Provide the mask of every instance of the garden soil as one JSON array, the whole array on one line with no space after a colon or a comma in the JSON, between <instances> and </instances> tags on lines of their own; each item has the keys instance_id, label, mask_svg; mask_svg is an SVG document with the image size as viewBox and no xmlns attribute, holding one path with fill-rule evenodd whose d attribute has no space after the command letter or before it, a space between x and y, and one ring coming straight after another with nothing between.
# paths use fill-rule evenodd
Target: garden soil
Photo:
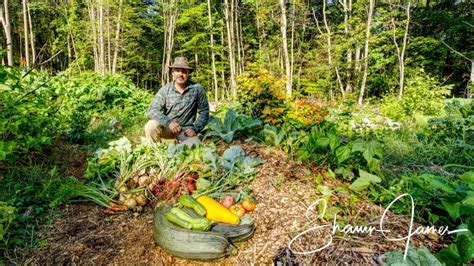
<instances>
[{"instance_id":1,"label":"garden soil","mask_svg":"<svg viewBox=\"0 0 474 266\"><path fill-rule=\"evenodd\" d=\"M305 234L293 243L293 250L309 251L325 245L331 236L333 212L337 212L336 220L344 224L377 226L385 209L373 203L350 196L349 190L340 188L348 185L326 175L324 169L306 167L296 163L279 150L254 143L234 143L244 147L246 154L264 159L265 163L259 166L259 172L251 184L252 194L256 199L257 207L252 215L257 227L254 236L247 241L237 244L238 253L223 259L211 262L190 261L177 258L168 254L155 244L153 237L153 212L151 208L146 208L141 212L126 212L110 216L104 215L102 207L87 203L61 206L61 213L41 234L44 245L30 253L24 262L28 264L87 264L142 265L146 264L161 265L179 264L183 265L216 263L221 264L248 265L257 263L271 264L276 256L295 236L313 226L305 216L306 211L315 200L325 197L329 199L326 213L332 218L325 220L317 217L319 225L331 225L323 229ZM321 251L306 255L295 254L295 259L298 263L309 264L329 263L334 264L380 264L383 258L382 254L390 250L405 250L405 241L391 242L378 232L371 234L337 234L333 237L332 244ZM394 233L388 236L393 238L405 236L409 225L410 217L400 216L388 212L385 224ZM434 252L444 247L450 241L436 234L413 236L411 244L417 247L423 245ZM219 143L220 155L227 148L227 144Z\"/></svg>"}]
</instances>

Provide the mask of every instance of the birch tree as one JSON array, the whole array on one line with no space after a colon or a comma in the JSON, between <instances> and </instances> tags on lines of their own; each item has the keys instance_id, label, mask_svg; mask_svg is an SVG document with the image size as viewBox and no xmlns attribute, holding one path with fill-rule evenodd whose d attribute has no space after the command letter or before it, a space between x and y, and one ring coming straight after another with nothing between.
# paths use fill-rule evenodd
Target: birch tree
<instances>
[{"instance_id":1,"label":"birch tree","mask_svg":"<svg viewBox=\"0 0 474 266\"><path fill-rule=\"evenodd\" d=\"M31 52L32 58L31 65L34 66L36 61L35 41L33 30L31 17L29 4L27 2L27 7L28 23L29 35L31 48Z\"/></svg>"},{"instance_id":2,"label":"birch tree","mask_svg":"<svg viewBox=\"0 0 474 266\"><path fill-rule=\"evenodd\" d=\"M207 1L208 13L209 28L210 34L210 39L211 59L213 77L214 97L216 103L218 100L218 94L217 77L215 61L214 43L213 26L212 18L211 5L211 1L209 0Z\"/></svg>"},{"instance_id":3,"label":"birch tree","mask_svg":"<svg viewBox=\"0 0 474 266\"><path fill-rule=\"evenodd\" d=\"M9 15L8 0L3 0L3 6L0 6L0 20L5 33L6 46L7 50L7 63L9 66L13 66L13 48L11 34L11 28Z\"/></svg>"},{"instance_id":4,"label":"birch tree","mask_svg":"<svg viewBox=\"0 0 474 266\"><path fill-rule=\"evenodd\" d=\"M230 84L231 94L234 100L235 100L237 96L236 89L236 73L235 54L233 44L233 31L234 33L233 24L232 14L233 10L232 8L229 4L229 0L225 0L224 3L224 14L226 23L227 33L228 53L229 57L230 71Z\"/></svg>"},{"instance_id":5,"label":"birch tree","mask_svg":"<svg viewBox=\"0 0 474 266\"><path fill-rule=\"evenodd\" d=\"M393 41L395 45L397 51L397 55L399 72L399 88L398 99L401 99L403 94L404 89L405 65L405 54L407 43L409 26L410 24L410 13L411 1L408 1L406 9L406 20L404 29L404 33L402 42L401 47L399 46L396 34L397 30L397 26L396 26L394 17L391 18L391 22L393 29Z\"/></svg>"},{"instance_id":6,"label":"birch tree","mask_svg":"<svg viewBox=\"0 0 474 266\"><path fill-rule=\"evenodd\" d=\"M367 20L366 29L365 39L364 56L364 69L361 87L360 92L357 103L360 105L362 104L366 85L368 72L368 64L369 42L371 32L372 18L372 17L375 4L375 0L369 0L368 16Z\"/></svg>"},{"instance_id":7,"label":"birch tree","mask_svg":"<svg viewBox=\"0 0 474 266\"><path fill-rule=\"evenodd\" d=\"M280 0L281 18L281 27L282 41L283 57L286 76L286 96L291 99L292 94L291 73L290 64L290 60L288 51L287 30L286 6L285 0Z\"/></svg>"},{"instance_id":8,"label":"birch tree","mask_svg":"<svg viewBox=\"0 0 474 266\"><path fill-rule=\"evenodd\" d=\"M112 74L115 74L117 69L117 65L118 57L120 49L120 40L121 24L122 12L123 0L120 0L118 10L118 15L116 27L114 42L114 52L112 64Z\"/></svg>"},{"instance_id":9,"label":"birch tree","mask_svg":"<svg viewBox=\"0 0 474 266\"><path fill-rule=\"evenodd\" d=\"M29 67L30 67L29 47L28 34L28 25L27 6L27 0L23 0L22 2L23 12L23 19L24 39L24 46L25 52L26 66Z\"/></svg>"},{"instance_id":10,"label":"birch tree","mask_svg":"<svg viewBox=\"0 0 474 266\"><path fill-rule=\"evenodd\" d=\"M353 92L352 77L353 68L352 59L353 51L352 47L349 47L346 52L346 59L347 63L346 74L346 84L345 91L349 93ZM344 36L346 39L350 38L349 34L350 30L349 20L351 19L352 11L352 0L343 0L339 2L341 3L343 7L344 17Z\"/></svg>"},{"instance_id":11,"label":"birch tree","mask_svg":"<svg viewBox=\"0 0 474 266\"><path fill-rule=\"evenodd\" d=\"M176 24L176 19L178 11L178 4L176 0L164 1L162 2L164 11L164 45L163 49L162 72L162 76L161 81L163 85L169 82L169 66L171 63L171 59L174 42L174 35Z\"/></svg>"}]
</instances>

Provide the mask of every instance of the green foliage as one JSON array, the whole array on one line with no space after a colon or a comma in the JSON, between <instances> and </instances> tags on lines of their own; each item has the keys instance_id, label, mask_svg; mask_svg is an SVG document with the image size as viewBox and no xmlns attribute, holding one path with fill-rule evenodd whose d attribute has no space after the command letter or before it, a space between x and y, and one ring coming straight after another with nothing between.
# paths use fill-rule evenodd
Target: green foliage
<instances>
[{"instance_id":1,"label":"green foliage","mask_svg":"<svg viewBox=\"0 0 474 266\"><path fill-rule=\"evenodd\" d=\"M279 129L272 125L266 124L261 132L260 131L259 137L265 144L274 146L279 148L286 152L288 155L292 156L297 153L300 143L303 139L304 134L298 131L294 130L290 127L283 127Z\"/></svg>"},{"instance_id":2,"label":"green foliage","mask_svg":"<svg viewBox=\"0 0 474 266\"><path fill-rule=\"evenodd\" d=\"M261 121L257 119L253 119L247 115L241 114L237 115L235 111L231 109L228 109L222 122L219 118L211 115L204 138L216 136L222 139L228 143L231 143L235 136L236 135L245 133L252 128L257 127L261 125Z\"/></svg>"},{"instance_id":3,"label":"green foliage","mask_svg":"<svg viewBox=\"0 0 474 266\"><path fill-rule=\"evenodd\" d=\"M8 233L10 225L13 221L15 218L15 208L11 206L10 206L6 203L0 201L0 241L3 241L4 243L8 241L8 239L4 239L4 236Z\"/></svg>"},{"instance_id":4,"label":"green foliage","mask_svg":"<svg viewBox=\"0 0 474 266\"><path fill-rule=\"evenodd\" d=\"M432 115L439 115L444 103L444 98L449 95L451 86L446 85L442 85L435 79L424 73L424 70L418 70L411 73L407 73L406 85L404 91L401 101L395 95L391 94L384 96L383 103L381 107L382 113L386 116L396 120L401 120L402 118L409 117L415 114Z\"/></svg>"},{"instance_id":5,"label":"green foliage","mask_svg":"<svg viewBox=\"0 0 474 266\"><path fill-rule=\"evenodd\" d=\"M55 116L58 107L56 103L57 95L52 87L48 83L49 79L45 74L39 73L31 73L23 77L26 74L15 69L0 65L0 108L2 111L0 114L0 160L14 159L15 154L23 154L32 149L40 150L44 144L50 144L53 137L57 133L56 126Z\"/></svg>"},{"instance_id":6,"label":"green foliage","mask_svg":"<svg viewBox=\"0 0 474 266\"><path fill-rule=\"evenodd\" d=\"M133 86L130 81L122 76L106 76L90 73L74 76L68 76L60 75L53 77L38 72L22 73L16 69L0 66L0 106L3 111L0 115L0 160L12 160L16 157L25 155L29 150L40 150L44 145L51 144L51 140L66 137L71 139L98 143L105 140L124 127L130 127L136 124L142 123L145 119L144 113L151 98L150 94Z\"/></svg>"},{"instance_id":7,"label":"green foliage","mask_svg":"<svg viewBox=\"0 0 474 266\"><path fill-rule=\"evenodd\" d=\"M404 254L400 252L393 251L385 254L386 257L385 262L387 266L421 266L425 265L440 266L442 265L434 255L425 247L421 247L416 249L411 246L410 245L407 254L406 259L404 259Z\"/></svg>"},{"instance_id":8,"label":"green foliage","mask_svg":"<svg viewBox=\"0 0 474 266\"><path fill-rule=\"evenodd\" d=\"M126 137L120 139L109 143L109 148L99 150L92 161L98 162L92 168L94 173L113 172L120 182L124 183L135 174L143 171L147 171L154 167L155 171L154 174L159 178L166 178L171 179L176 173L193 172L198 173L200 178L197 181L197 193L209 195L220 196L221 193L228 192L240 185L246 186L255 176L257 172L256 166L264 162L260 159L246 156L241 146L232 146L228 149L220 157L217 153L217 149L214 144L206 145L194 146L190 149L183 144L165 143L150 144L143 142L133 147Z\"/></svg>"},{"instance_id":9,"label":"green foliage","mask_svg":"<svg viewBox=\"0 0 474 266\"><path fill-rule=\"evenodd\" d=\"M447 265L464 265L470 262L474 259L474 236L471 230L467 232L458 232L457 237L455 243L452 244L438 252L436 256L439 260ZM468 226L464 224L459 226L458 229L468 229Z\"/></svg>"},{"instance_id":10,"label":"green foliage","mask_svg":"<svg viewBox=\"0 0 474 266\"><path fill-rule=\"evenodd\" d=\"M257 172L256 166L264 162L264 161L258 158L254 158L250 156L246 156L241 146L234 145L225 150L221 157L218 156L216 152L214 152L208 148L203 155L203 158L206 163L212 162L211 165L214 165L213 170L214 174L205 179L201 180L198 180L197 187L197 194L201 195L203 194L215 197L220 198L223 193L228 193L239 186L246 186L255 176Z\"/></svg>"},{"instance_id":11,"label":"green foliage","mask_svg":"<svg viewBox=\"0 0 474 266\"><path fill-rule=\"evenodd\" d=\"M310 128L310 127L323 121L328 113L327 107L325 105L320 99L307 99L299 99L289 102L289 106L286 114L284 118L284 124L287 124L297 129Z\"/></svg>"},{"instance_id":12,"label":"green foliage","mask_svg":"<svg viewBox=\"0 0 474 266\"><path fill-rule=\"evenodd\" d=\"M429 128L427 133L428 137L440 142L451 143L458 141L458 144L470 145L474 145L474 100L469 103L462 104L458 99L446 102L445 109L445 115L440 117L436 117L429 120Z\"/></svg>"},{"instance_id":13,"label":"green foliage","mask_svg":"<svg viewBox=\"0 0 474 266\"><path fill-rule=\"evenodd\" d=\"M311 161L319 165L327 165L338 168L340 167L349 169L351 171L355 169L366 169L370 172L377 172L383 155L381 143L374 141L366 141L362 139L351 140L347 140L342 136L339 135L334 124L325 121L312 127L310 132L302 143L299 154L302 159Z\"/></svg>"},{"instance_id":14,"label":"green foliage","mask_svg":"<svg viewBox=\"0 0 474 266\"><path fill-rule=\"evenodd\" d=\"M142 123L145 119L144 113L152 96L148 93L138 89L127 79L122 76L105 76L92 73L84 73L80 75L70 77L67 79L57 79L52 85L61 96L62 105L60 109L61 131L66 132L68 137L75 139L97 138L98 123L108 125L108 130L114 130L116 126L126 127L132 126L133 123Z\"/></svg>"},{"instance_id":15,"label":"green foliage","mask_svg":"<svg viewBox=\"0 0 474 266\"><path fill-rule=\"evenodd\" d=\"M88 184L79 183L76 178L72 177L68 180L64 180L64 184L63 182L56 192L54 200L50 203L50 207L54 208L62 204L68 203L74 200L78 199L87 200L93 202L106 208L111 208L108 204L113 198L114 192L110 189L111 185L99 184L93 182Z\"/></svg>"},{"instance_id":16,"label":"green foliage","mask_svg":"<svg viewBox=\"0 0 474 266\"><path fill-rule=\"evenodd\" d=\"M349 188L354 191L359 192L365 189L370 186L370 185L375 183L379 183L382 181L381 178L375 175L370 174L362 170L359 170L359 173L360 177L355 180L350 186Z\"/></svg>"},{"instance_id":17,"label":"green foliage","mask_svg":"<svg viewBox=\"0 0 474 266\"><path fill-rule=\"evenodd\" d=\"M284 100L286 99L285 90L285 79L274 76L268 70L257 68L256 70L244 72L237 79L238 84L237 88L239 96L239 101L242 105L242 111L246 114L255 117L260 118L263 122L273 124L280 124L284 122L282 118L286 111L287 107Z\"/></svg>"}]
</instances>

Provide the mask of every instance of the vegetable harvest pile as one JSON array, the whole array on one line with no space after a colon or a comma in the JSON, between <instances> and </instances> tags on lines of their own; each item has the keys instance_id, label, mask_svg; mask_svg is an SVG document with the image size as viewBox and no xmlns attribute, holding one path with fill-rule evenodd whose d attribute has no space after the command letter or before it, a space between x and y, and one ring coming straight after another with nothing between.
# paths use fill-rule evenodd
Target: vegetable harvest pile
<instances>
[{"instance_id":1,"label":"vegetable harvest pile","mask_svg":"<svg viewBox=\"0 0 474 266\"><path fill-rule=\"evenodd\" d=\"M177 207L173 207L167 204L159 205L155 208L154 223L154 237L157 244L166 251L174 255L182 258L191 259L210 260L224 257L230 254L236 249L233 243L246 240L252 236L256 228L249 214L241 218L213 199L207 196L201 196L196 199L188 195L183 195L179 198L179 202L182 208Z\"/></svg>"},{"instance_id":2,"label":"vegetable harvest pile","mask_svg":"<svg viewBox=\"0 0 474 266\"><path fill-rule=\"evenodd\" d=\"M154 235L156 243L171 254L182 258L206 260L220 258L230 254L235 249L234 242L242 241L251 237L256 228L249 213L255 209L255 204L245 188L254 177L257 172L256 166L264 161L246 155L241 146L230 146L220 157L214 144L197 146L190 149L180 144L149 144L143 141L133 149L129 140L124 137L116 141L110 142L108 149L99 150L96 155L96 169L118 169L119 173L114 185L116 192L111 197L115 199L109 203L110 208L103 211L109 216L118 212L130 210L140 211L147 204L155 208ZM97 171L92 167L90 173L104 174ZM201 247L195 250L196 244ZM179 201L179 208L175 203Z\"/></svg>"}]
</instances>

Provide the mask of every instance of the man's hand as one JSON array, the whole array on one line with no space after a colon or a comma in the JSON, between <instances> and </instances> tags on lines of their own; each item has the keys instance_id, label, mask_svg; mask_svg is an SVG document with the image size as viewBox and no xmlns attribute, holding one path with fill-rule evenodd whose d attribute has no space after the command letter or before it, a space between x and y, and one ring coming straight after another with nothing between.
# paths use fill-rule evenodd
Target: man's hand
<instances>
[{"instance_id":1,"label":"man's hand","mask_svg":"<svg viewBox=\"0 0 474 266\"><path fill-rule=\"evenodd\" d=\"M196 133L193 129L189 128L184 131L186 132L184 132L187 137L192 137L196 136Z\"/></svg>"},{"instance_id":2,"label":"man's hand","mask_svg":"<svg viewBox=\"0 0 474 266\"><path fill-rule=\"evenodd\" d=\"M175 134L178 134L181 130L179 123L175 121L172 121L169 125L170 130Z\"/></svg>"}]
</instances>

